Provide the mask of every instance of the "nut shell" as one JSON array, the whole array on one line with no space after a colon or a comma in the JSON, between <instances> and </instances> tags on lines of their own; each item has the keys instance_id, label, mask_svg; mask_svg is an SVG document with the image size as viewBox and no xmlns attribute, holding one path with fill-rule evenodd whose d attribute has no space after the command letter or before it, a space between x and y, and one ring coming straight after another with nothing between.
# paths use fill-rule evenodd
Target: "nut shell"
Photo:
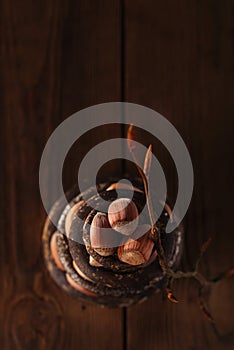
<instances>
[{"instance_id":1,"label":"nut shell","mask_svg":"<svg viewBox=\"0 0 234 350\"><path fill-rule=\"evenodd\" d=\"M153 250L154 244L154 243L149 237L149 231L140 238L136 240L137 239L130 239L123 245L118 248L118 257L121 261L131 265L140 265L148 262L149 261ZM142 225L145 229L146 225ZM154 259L157 256L155 255Z\"/></svg>"},{"instance_id":2,"label":"nut shell","mask_svg":"<svg viewBox=\"0 0 234 350\"><path fill-rule=\"evenodd\" d=\"M100 255L105 256L109 256L115 253L116 239L117 241L117 233L113 231L110 226L108 219L107 214L99 212L94 216L90 228L90 240L92 248Z\"/></svg>"},{"instance_id":3,"label":"nut shell","mask_svg":"<svg viewBox=\"0 0 234 350\"><path fill-rule=\"evenodd\" d=\"M108 216L109 222L112 228L117 231L124 235L130 236L135 230L138 224L138 210L135 204L131 199L127 198L119 198L111 203L108 209Z\"/></svg>"}]
</instances>

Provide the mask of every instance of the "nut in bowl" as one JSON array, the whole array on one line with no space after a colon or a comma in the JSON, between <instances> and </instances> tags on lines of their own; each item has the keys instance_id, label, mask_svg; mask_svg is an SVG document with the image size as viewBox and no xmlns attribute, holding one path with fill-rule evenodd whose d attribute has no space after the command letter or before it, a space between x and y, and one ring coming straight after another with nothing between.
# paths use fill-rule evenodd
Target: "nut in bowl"
<instances>
[{"instance_id":1,"label":"nut in bowl","mask_svg":"<svg viewBox=\"0 0 234 350\"><path fill-rule=\"evenodd\" d=\"M128 306L146 299L153 293L163 288L167 279L165 267L166 260L171 269L176 268L179 262L182 248L182 224L169 234L164 233L169 218L168 211L172 212L168 203L155 202L154 193L149 194L148 185L152 153L151 145L146 154L143 170L139 167L132 143L132 127L130 126L128 135L129 143L129 148L139 171L140 177L130 178L133 187L122 183L118 183L119 179L109 180L96 185L100 191L96 192L96 187L88 188L85 192L79 193L75 190L71 190L67 195L69 204L59 200L51 210L44 227L43 238L44 255L47 266L52 276L60 287L72 296L80 300L105 306L114 307ZM154 220L155 212L152 202L161 208L161 214L157 221ZM147 210L143 211L146 206Z\"/></svg>"},{"instance_id":2,"label":"nut in bowl","mask_svg":"<svg viewBox=\"0 0 234 350\"><path fill-rule=\"evenodd\" d=\"M234 275L234 268L213 279L208 279L199 272L199 265L202 257L209 246L210 239L202 245L194 270L190 271L177 271L182 251L183 225L177 224L169 203L162 200L148 188L151 167L152 149L151 144L146 153L143 168L139 164L133 143L134 135L132 124L128 130L128 148L137 167L140 177L129 178L132 186L117 182L121 179L109 179L94 186L81 193L76 190L72 190L67 193L68 203L64 203L64 199L58 200L51 210L45 224L43 234L43 247L45 260L48 270L58 285L73 297L81 301L109 307L125 307L145 300L156 291L162 290L170 301L176 303L178 302L172 291L172 286L175 279L186 278L195 279L199 285L199 305L204 315L210 322L215 323L208 309L203 294L204 288ZM172 232L166 234L166 227L169 222L176 225ZM156 207L161 213L156 221L155 218L157 212ZM147 208L146 212L142 209Z\"/></svg>"},{"instance_id":3,"label":"nut in bowl","mask_svg":"<svg viewBox=\"0 0 234 350\"><path fill-rule=\"evenodd\" d=\"M96 188L90 188L84 193L78 194L72 190L68 195L70 201L69 208L57 202L50 215L57 216L58 228L50 224L49 217L45 225L43 236L45 260L52 276L60 287L66 290L71 296L83 301L109 307L119 307L128 306L147 299L151 294L163 288L165 280L165 274L160 266L158 259L156 245L152 238L151 227L148 216L144 218L145 222L139 222L139 215L146 202L143 183L139 177L133 180L135 190L132 198L128 198L131 192L126 188L122 190L123 197L117 199L117 193L114 188L115 182L100 183L98 187L104 189L96 196ZM182 225L170 234L165 234L164 230L169 217L165 207L157 223L161 226L162 242L166 256L172 268L177 266L180 259L182 244L181 238L182 232ZM52 239L56 244L56 254L50 248ZM65 219L69 218L69 226ZM131 231L127 226L131 223ZM106 203L103 207L103 197ZM75 237L81 237L81 242ZM85 199L89 193L89 199Z\"/></svg>"}]
</instances>

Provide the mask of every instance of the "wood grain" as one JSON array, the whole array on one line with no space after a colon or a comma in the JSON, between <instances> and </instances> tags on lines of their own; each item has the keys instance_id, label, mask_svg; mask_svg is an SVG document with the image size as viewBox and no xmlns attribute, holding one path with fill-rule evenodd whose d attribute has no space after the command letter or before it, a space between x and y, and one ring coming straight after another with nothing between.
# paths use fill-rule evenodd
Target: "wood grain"
<instances>
[{"instance_id":1,"label":"wood grain","mask_svg":"<svg viewBox=\"0 0 234 350\"><path fill-rule=\"evenodd\" d=\"M126 76L126 100L153 108L173 123L185 141L192 157L195 176L194 196L185 220L185 250L182 264L184 268L191 268L201 245L209 236L213 236L213 242L202 264L203 272L212 276L234 265L232 247L232 227L227 209L231 207L233 192L232 180L233 176L232 157L233 139L232 135L233 95L233 59L232 55L233 5L232 1L224 1L221 7L218 1L156 1L127 0L125 8L126 26L126 64L125 68ZM208 301L217 322L216 332L203 317L196 303L196 284L186 281L178 282L175 287L175 294L181 302L177 305L161 300L160 296L156 295L144 304L136 306L128 310L127 319L128 333L127 346L129 350L138 348L139 344L141 349L232 349L234 344L233 311L233 281L222 282L211 291ZM168 181L171 185L169 194L176 194L176 173L171 164L170 157L161 151L157 142L151 137L139 131L138 140L143 143L153 143L153 149L164 166Z\"/></svg>"},{"instance_id":2,"label":"wood grain","mask_svg":"<svg viewBox=\"0 0 234 350\"><path fill-rule=\"evenodd\" d=\"M41 232L46 215L41 202L38 185L38 172L41 153L50 134L59 124L72 113L83 108L97 103L120 99L120 6L118 1L113 1L111 8L108 1L103 0L98 3L90 1L64 1L57 0L32 2L25 0L18 2L12 0L1 2L1 93L1 158L6 166L1 172L1 242L0 267L1 271L0 336L1 349L7 350L18 349L109 349L109 343L116 350L122 348L122 311L104 309L83 305L73 300L60 290L51 279L45 267L41 253ZM90 146L90 134L79 147L77 165ZM94 143L107 136L107 129L103 129L92 135ZM65 170L65 187L73 186L73 179L70 172ZM74 159L70 158L68 168L73 168ZM113 130L114 135L120 136L120 128ZM56 189L56 180L53 185Z\"/></svg>"},{"instance_id":3,"label":"wood grain","mask_svg":"<svg viewBox=\"0 0 234 350\"><path fill-rule=\"evenodd\" d=\"M0 185L1 189L0 212L1 241L0 248L1 301L0 306L0 346L2 350L25 349L129 349L153 350L180 349L213 349L221 350L232 349L234 344L233 313L233 280L222 282L211 290L207 300L217 322L216 329L203 319L196 302L196 284L183 280L175 284L175 293L180 303L175 305L163 300L160 295L153 296L149 301L126 310L108 310L83 305L73 300L56 286L46 270L41 253L41 232L46 215L41 202L38 186L38 171L41 154L49 136L60 123L73 113L94 104L123 99L153 108L174 124L188 146L194 166L195 182L193 199L185 220L185 248L182 267L191 269L203 241L212 236L213 242L202 263L202 272L212 276L234 265L232 249L233 233L230 211L233 194L232 133L234 104L233 63L233 2L213 0L196 1L108 0L28 1L2 0L0 7L0 164L4 164L0 172ZM121 126L104 126L83 136L72 148L66 159L64 167L64 188L67 189L76 182L78 166L86 153L98 142L123 135ZM170 197L175 198L177 190L176 169L170 156L161 144L150 135L138 129L136 139L146 145L152 142L154 151L165 171ZM122 173L122 162L117 161L106 165L101 172L117 175ZM133 168L126 163L126 171L133 172ZM45 179L45 186L51 181Z\"/></svg>"}]
</instances>

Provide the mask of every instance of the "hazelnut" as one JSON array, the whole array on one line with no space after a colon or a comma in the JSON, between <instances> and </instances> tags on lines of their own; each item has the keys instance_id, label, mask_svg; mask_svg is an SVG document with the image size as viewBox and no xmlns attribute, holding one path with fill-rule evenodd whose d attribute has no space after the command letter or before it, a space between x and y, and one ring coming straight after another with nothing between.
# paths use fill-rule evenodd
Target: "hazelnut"
<instances>
[{"instance_id":1,"label":"hazelnut","mask_svg":"<svg viewBox=\"0 0 234 350\"><path fill-rule=\"evenodd\" d=\"M90 240L92 248L100 255L103 256L108 256L112 255L115 251L116 242L117 238L117 233L112 230L109 223L108 219L107 214L99 212L94 216L94 217L91 224L90 231Z\"/></svg>"},{"instance_id":2,"label":"hazelnut","mask_svg":"<svg viewBox=\"0 0 234 350\"><path fill-rule=\"evenodd\" d=\"M130 239L123 245L118 248L118 256L119 260L131 265L140 265L146 263L150 260L152 252L154 246L154 242L149 238L149 234L150 230L139 239ZM136 230L138 231L145 232L145 228L149 225L142 225ZM154 259L157 256L155 255ZM140 232L137 233L140 234Z\"/></svg>"},{"instance_id":3,"label":"hazelnut","mask_svg":"<svg viewBox=\"0 0 234 350\"><path fill-rule=\"evenodd\" d=\"M135 204L131 199L127 198L119 198L111 203L108 209L108 216L109 222L112 228L120 233L128 236L132 234L135 230L138 224L138 210Z\"/></svg>"}]
</instances>

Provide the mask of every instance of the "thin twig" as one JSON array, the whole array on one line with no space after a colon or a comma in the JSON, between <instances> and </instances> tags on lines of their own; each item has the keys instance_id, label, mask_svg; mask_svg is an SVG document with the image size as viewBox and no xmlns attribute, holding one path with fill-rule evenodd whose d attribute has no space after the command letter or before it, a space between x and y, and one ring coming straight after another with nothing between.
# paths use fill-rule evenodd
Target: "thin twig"
<instances>
[{"instance_id":1,"label":"thin twig","mask_svg":"<svg viewBox=\"0 0 234 350\"><path fill-rule=\"evenodd\" d=\"M234 276L234 268L230 269L226 271L221 273L217 276L214 278L209 280L209 283L217 283L223 280Z\"/></svg>"},{"instance_id":2,"label":"thin twig","mask_svg":"<svg viewBox=\"0 0 234 350\"><path fill-rule=\"evenodd\" d=\"M203 315L210 323L215 324L214 318L213 317L208 309L208 308L205 301L203 297L203 291L204 287L202 285L199 287L198 294L198 300L199 306L203 314Z\"/></svg>"},{"instance_id":3,"label":"thin twig","mask_svg":"<svg viewBox=\"0 0 234 350\"><path fill-rule=\"evenodd\" d=\"M151 230L152 238L156 244L156 249L158 254L159 262L161 267L164 272L169 273L170 268L168 268L163 247L161 241L161 236L159 231L155 223L151 199L150 194L148 188L148 183L147 178L145 174L140 165L136 155L135 154L134 132L134 128L132 124L131 124L128 129L127 135L128 145L129 150L132 155L134 162L141 177L143 182L145 193L148 211L151 225ZM145 166L144 167L147 172L147 176L149 176L150 168L151 164L152 150L151 145L146 154L145 160L144 162Z\"/></svg>"},{"instance_id":4,"label":"thin twig","mask_svg":"<svg viewBox=\"0 0 234 350\"><path fill-rule=\"evenodd\" d=\"M199 267L201 261L203 257L203 256L209 247L212 240L211 236L207 241L202 244L200 251L200 253L196 262L195 269L197 271Z\"/></svg>"}]
</instances>

